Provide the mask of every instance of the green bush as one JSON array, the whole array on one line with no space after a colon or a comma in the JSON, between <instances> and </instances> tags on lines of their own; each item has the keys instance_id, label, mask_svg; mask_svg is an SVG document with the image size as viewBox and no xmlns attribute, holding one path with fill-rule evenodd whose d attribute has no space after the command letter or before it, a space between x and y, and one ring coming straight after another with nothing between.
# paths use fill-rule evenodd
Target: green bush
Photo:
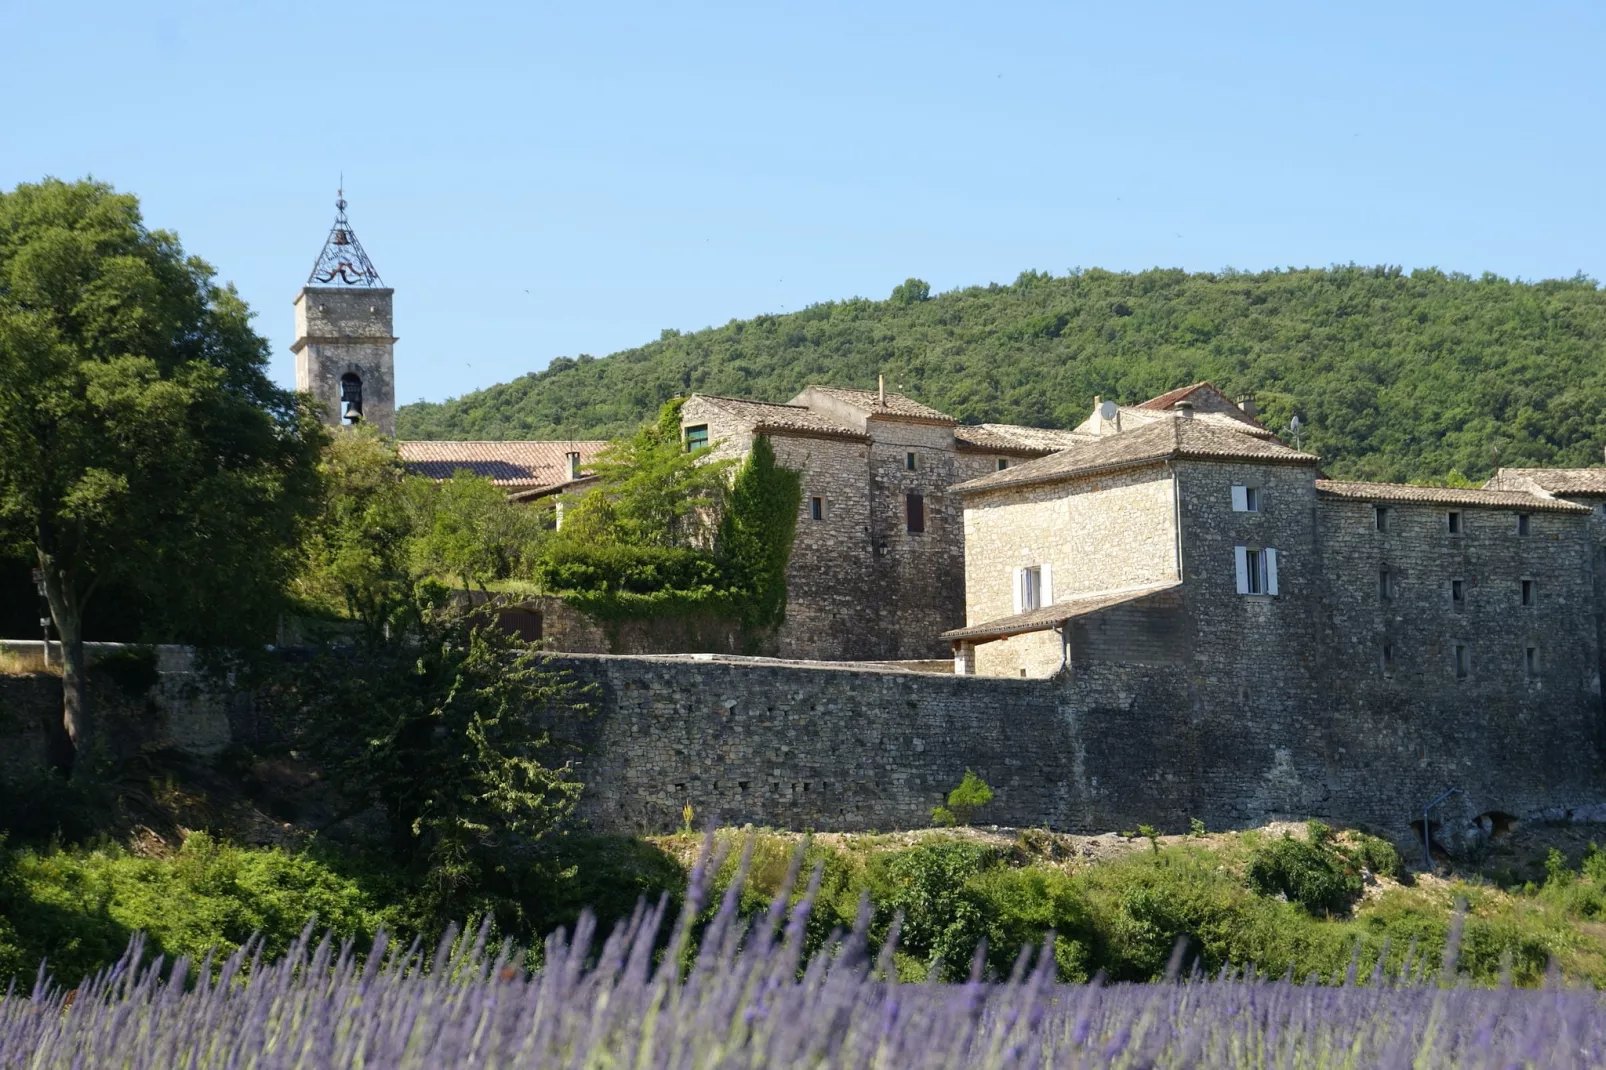
<instances>
[{"instance_id":1,"label":"green bush","mask_svg":"<svg viewBox=\"0 0 1606 1070\"><path fill-rule=\"evenodd\" d=\"M895 913L903 915L900 942L905 951L928 959L942 959L941 977L950 980L963 979L968 973L977 942L987 935L987 903L968 881L998 861L997 851L977 844L950 842L924 844L910 849L872 857L867 874L868 889L874 904L877 939L884 935Z\"/></svg>"},{"instance_id":2,"label":"green bush","mask_svg":"<svg viewBox=\"0 0 1606 1070\"><path fill-rule=\"evenodd\" d=\"M957 825L968 825L977 809L990 803L994 796L990 787L968 767L959 785L948 794L945 805L934 808L932 812L932 823L939 827L951 827Z\"/></svg>"},{"instance_id":3,"label":"green bush","mask_svg":"<svg viewBox=\"0 0 1606 1070\"><path fill-rule=\"evenodd\" d=\"M1362 890L1362 880L1350 861L1334 849L1326 835L1320 839L1298 840L1286 834L1280 839L1274 840L1257 849L1251 859L1248 872L1249 885L1258 893L1269 896L1281 895L1302 906L1312 914L1342 913L1358 898Z\"/></svg>"}]
</instances>

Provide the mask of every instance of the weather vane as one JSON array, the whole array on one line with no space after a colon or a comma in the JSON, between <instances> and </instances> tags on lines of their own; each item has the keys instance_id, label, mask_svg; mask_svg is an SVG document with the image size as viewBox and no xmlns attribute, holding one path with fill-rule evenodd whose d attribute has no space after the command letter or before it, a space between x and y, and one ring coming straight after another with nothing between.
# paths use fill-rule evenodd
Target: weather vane
<instances>
[{"instance_id":1,"label":"weather vane","mask_svg":"<svg viewBox=\"0 0 1606 1070\"><path fill-rule=\"evenodd\" d=\"M337 216L322 251L308 279L309 284L362 287L378 287L383 285L378 273L358 240L347 219L342 177L342 182L337 194Z\"/></svg>"}]
</instances>

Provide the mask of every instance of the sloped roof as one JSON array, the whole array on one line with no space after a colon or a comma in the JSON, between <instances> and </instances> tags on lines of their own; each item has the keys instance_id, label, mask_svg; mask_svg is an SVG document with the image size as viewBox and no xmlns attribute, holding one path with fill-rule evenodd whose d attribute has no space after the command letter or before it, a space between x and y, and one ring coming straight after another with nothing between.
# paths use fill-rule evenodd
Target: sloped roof
<instances>
[{"instance_id":1,"label":"sloped roof","mask_svg":"<svg viewBox=\"0 0 1606 1070\"><path fill-rule=\"evenodd\" d=\"M1004 424L959 425L954 429L957 448L1004 452L1039 454L1058 451L1091 439L1088 435L1066 430L1038 428Z\"/></svg>"},{"instance_id":2,"label":"sloped roof","mask_svg":"<svg viewBox=\"0 0 1606 1070\"><path fill-rule=\"evenodd\" d=\"M1159 584L1084 595L1037 609L942 633L941 638L950 640L997 639L1019 634L1050 629L1071 619L1114 606L1140 600L1167 591L1179 589L1183 584L1174 580Z\"/></svg>"},{"instance_id":3,"label":"sloped roof","mask_svg":"<svg viewBox=\"0 0 1606 1070\"><path fill-rule=\"evenodd\" d=\"M862 441L868 438L864 434L821 417L805 406L751 401L714 395L696 394L695 398L702 400L730 415L746 422L757 432L803 435L807 436L843 438Z\"/></svg>"},{"instance_id":4,"label":"sloped roof","mask_svg":"<svg viewBox=\"0 0 1606 1070\"><path fill-rule=\"evenodd\" d=\"M567 454L579 452L582 466L590 464L610 443L601 440L541 441L437 441L416 440L398 442L399 455L408 469L415 474L437 480L449 478L459 469L466 469L478 476L488 478L497 486L525 489L557 486L571 482Z\"/></svg>"},{"instance_id":5,"label":"sloped roof","mask_svg":"<svg viewBox=\"0 0 1606 1070\"><path fill-rule=\"evenodd\" d=\"M1588 514L1588 507L1558 499L1522 491L1431 487L1397 484L1316 480L1318 496L1334 499L1453 505Z\"/></svg>"},{"instance_id":6,"label":"sloped roof","mask_svg":"<svg viewBox=\"0 0 1606 1070\"><path fill-rule=\"evenodd\" d=\"M956 423L953 417L904 395L888 391L885 395L885 404L881 404L881 396L877 391L812 385L809 389L862 409L873 416L898 418L950 424Z\"/></svg>"},{"instance_id":7,"label":"sloped roof","mask_svg":"<svg viewBox=\"0 0 1606 1070\"><path fill-rule=\"evenodd\" d=\"M1498 490L1530 490L1534 488L1560 496L1606 496L1606 468L1501 468L1485 485L1485 489Z\"/></svg>"},{"instance_id":8,"label":"sloped roof","mask_svg":"<svg viewBox=\"0 0 1606 1070\"><path fill-rule=\"evenodd\" d=\"M953 489L964 494L1032 484L1058 481L1173 459L1240 460L1266 464L1316 465L1317 456L1291 449L1278 442L1193 418L1175 416L1130 430L1093 439L1071 448L957 485Z\"/></svg>"}]
</instances>

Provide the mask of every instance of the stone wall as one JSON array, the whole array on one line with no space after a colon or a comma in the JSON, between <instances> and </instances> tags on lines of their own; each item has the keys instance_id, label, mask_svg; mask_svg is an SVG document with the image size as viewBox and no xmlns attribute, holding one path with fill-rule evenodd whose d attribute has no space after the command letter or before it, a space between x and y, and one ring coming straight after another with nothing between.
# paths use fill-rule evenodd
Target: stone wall
<instances>
[{"instance_id":1,"label":"stone wall","mask_svg":"<svg viewBox=\"0 0 1606 1070\"><path fill-rule=\"evenodd\" d=\"M310 393L319 405L323 422L332 426L340 424L339 381L349 371L362 379L363 419L384 435L395 436L394 350L392 290L388 288L342 288L306 286L295 299L295 340L291 348L296 354L297 391Z\"/></svg>"}]
</instances>

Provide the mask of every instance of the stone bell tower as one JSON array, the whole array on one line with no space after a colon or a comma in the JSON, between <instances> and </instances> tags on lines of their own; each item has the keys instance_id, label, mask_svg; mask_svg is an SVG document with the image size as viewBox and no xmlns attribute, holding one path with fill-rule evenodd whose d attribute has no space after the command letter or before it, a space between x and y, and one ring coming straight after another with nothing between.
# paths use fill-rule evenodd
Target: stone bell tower
<instances>
[{"instance_id":1,"label":"stone bell tower","mask_svg":"<svg viewBox=\"0 0 1606 1070\"><path fill-rule=\"evenodd\" d=\"M393 290L385 287L349 224L342 190L337 201L337 216L319 258L294 302L296 335L291 347L296 356L297 390L313 395L325 424L334 427L368 423L387 436L395 436Z\"/></svg>"}]
</instances>

